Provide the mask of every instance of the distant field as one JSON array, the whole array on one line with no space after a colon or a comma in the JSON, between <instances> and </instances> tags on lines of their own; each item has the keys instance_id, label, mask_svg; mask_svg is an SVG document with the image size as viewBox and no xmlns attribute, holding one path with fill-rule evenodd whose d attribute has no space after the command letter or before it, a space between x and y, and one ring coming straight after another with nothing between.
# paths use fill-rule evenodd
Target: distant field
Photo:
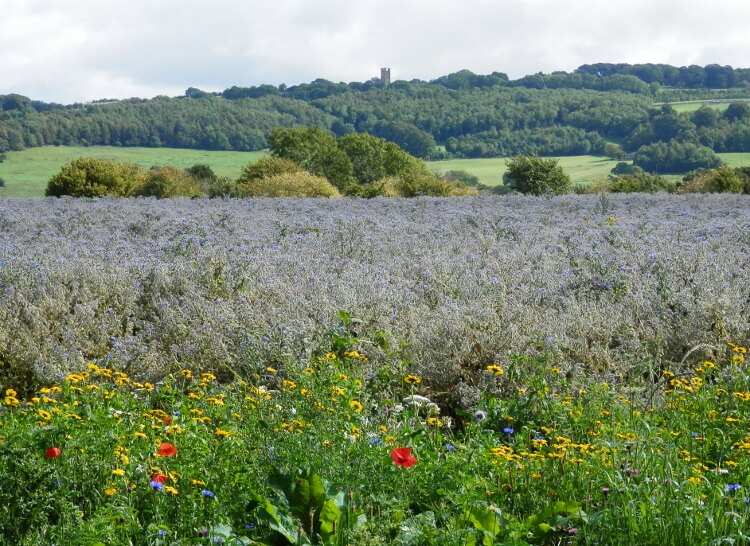
<instances>
[{"instance_id":1,"label":"distant field","mask_svg":"<svg viewBox=\"0 0 750 546\"><path fill-rule=\"evenodd\" d=\"M480 159L465 159L430 162L430 167L436 172L445 172L451 170L464 170L478 177L483 184L491 186L501 185L506 168L507 158L484 158ZM606 178L617 162L605 157L587 156L558 157L562 167L571 177L575 184L588 184Z\"/></svg>"},{"instance_id":2,"label":"distant field","mask_svg":"<svg viewBox=\"0 0 750 546\"><path fill-rule=\"evenodd\" d=\"M237 177L245 164L257 160L264 152L238 152L193 150L166 148L73 147L43 147L7 153L8 159L0 165L0 177L6 181L6 189L0 189L0 196L15 197L31 197L43 195L48 180L64 164L76 158L84 156L133 162L144 167L150 167L156 165L171 165L184 168L200 163L209 164L219 176Z\"/></svg>"},{"instance_id":3,"label":"distant field","mask_svg":"<svg viewBox=\"0 0 750 546\"><path fill-rule=\"evenodd\" d=\"M750 99L734 99L732 100L719 101L713 100L703 100L668 103L678 112L693 112L705 105L723 112L727 109L729 105L735 102L745 102L750 101Z\"/></svg>"},{"instance_id":4,"label":"distant field","mask_svg":"<svg viewBox=\"0 0 750 546\"><path fill-rule=\"evenodd\" d=\"M158 165L172 165L185 168L201 162L210 165L218 175L236 178L245 165L262 157L266 152L236 152L189 150L165 148L71 147L43 147L8 153L8 159L0 165L0 177L6 181L6 189L0 189L0 197L35 197L42 196L48 180L65 163L82 156L128 161L147 167ZM442 173L451 170L464 170L477 176L483 184L490 186L500 185L506 169L507 158L483 158L479 159L463 159L429 162L428 166L435 172ZM591 156L569 156L557 158L563 168L571 177L574 184L589 184L606 178L617 162L605 157ZM750 166L750 153L718 154L730 167ZM676 180L680 176L668 176Z\"/></svg>"}]
</instances>

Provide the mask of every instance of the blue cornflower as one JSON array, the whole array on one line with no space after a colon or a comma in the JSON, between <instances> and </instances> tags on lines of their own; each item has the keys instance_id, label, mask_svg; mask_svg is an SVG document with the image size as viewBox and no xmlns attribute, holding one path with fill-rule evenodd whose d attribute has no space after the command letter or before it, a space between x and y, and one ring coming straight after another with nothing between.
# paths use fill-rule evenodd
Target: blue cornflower
<instances>
[{"instance_id":1,"label":"blue cornflower","mask_svg":"<svg viewBox=\"0 0 750 546\"><path fill-rule=\"evenodd\" d=\"M456 449L454 445L450 443L446 443L444 447L446 451L450 453L455 452Z\"/></svg>"},{"instance_id":2,"label":"blue cornflower","mask_svg":"<svg viewBox=\"0 0 750 546\"><path fill-rule=\"evenodd\" d=\"M157 535L160 537L164 537L167 535L167 531L165 530L161 529L157 531Z\"/></svg>"},{"instance_id":3,"label":"blue cornflower","mask_svg":"<svg viewBox=\"0 0 750 546\"><path fill-rule=\"evenodd\" d=\"M502 429L502 432L507 435L511 435L515 432L513 428L511 427L506 427Z\"/></svg>"},{"instance_id":4,"label":"blue cornflower","mask_svg":"<svg viewBox=\"0 0 750 546\"><path fill-rule=\"evenodd\" d=\"M206 497L207 498L213 498L215 497L215 493L207 489L203 489L201 492L202 496Z\"/></svg>"},{"instance_id":5,"label":"blue cornflower","mask_svg":"<svg viewBox=\"0 0 750 546\"><path fill-rule=\"evenodd\" d=\"M725 491L729 493L733 493L741 489L741 485L738 483L730 483L732 484L727 484L725 487Z\"/></svg>"},{"instance_id":6,"label":"blue cornflower","mask_svg":"<svg viewBox=\"0 0 750 546\"><path fill-rule=\"evenodd\" d=\"M163 490L164 486L163 484L157 481L152 480L151 482L150 480L150 485L154 490L161 491Z\"/></svg>"},{"instance_id":7,"label":"blue cornflower","mask_svg":"<svg viewBox=\"0 0 750 546\"><path fill-rule=\"evenodd\" d=\"M369 440L369 445L373 447L380 446L383 442L381 438L377 436L372 436Z\"/></svg>"},{"instance_id":8,"label":"blue cornflower","mask_svg":"<svg viewBox=\"0 0 750 546\"><path fill-rule=\"evenodd\" d=\"M248 530L252 530L256 527L255 523L249 522L251 523L246 523L244 526L244 528Z\"/></svg>"}]
</instances>

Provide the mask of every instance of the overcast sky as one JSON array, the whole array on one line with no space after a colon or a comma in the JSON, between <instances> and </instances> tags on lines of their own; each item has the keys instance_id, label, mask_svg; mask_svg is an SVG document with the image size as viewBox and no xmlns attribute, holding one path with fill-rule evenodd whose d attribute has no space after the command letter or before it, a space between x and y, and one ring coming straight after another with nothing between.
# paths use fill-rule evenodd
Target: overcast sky
<instances>
[{"instance_id":1,"label":"overcast sky","mask_svg":"<svg viewBox=\"0 0 750 546\"><path fill-rule=\"evenodd\" d=\"M190 86L217 91L233 85L297 83L321 77L336 81L363 81L378 74L380 66L392 66L394 79L429 79L464 68L480 73L503 71L514 77L540 71L571 70L581 64L595 62L663 62L677 65L714 63L750 66L750 41L747 29L750 18L750 0L497 0L0 0L0 93L17 92L37 99L62 102L163 94L178 95Z\"/></svg>"}]
</instances>

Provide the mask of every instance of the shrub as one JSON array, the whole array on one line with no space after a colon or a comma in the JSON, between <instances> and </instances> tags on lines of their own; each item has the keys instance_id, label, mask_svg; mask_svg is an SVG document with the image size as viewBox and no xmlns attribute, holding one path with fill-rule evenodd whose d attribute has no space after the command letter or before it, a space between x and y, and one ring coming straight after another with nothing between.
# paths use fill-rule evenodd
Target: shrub
<instances>
[{"instance_id":1,"label":"shrub","mask_svg":"<svg viewBox=\"0 0 750 546\"><path fill-rule=\"evenodd\" d=\"M306 172L297 172L293 173L285 173L249 181L238 186L238 196L243 197L323 197L327 198L340 197L340 192L325 178Z\"/></svg>"},{"instance_id":2,"label":"shrub","mask_svg":"<svg viewBox=\"0 0 750 546\"><path fill-rule=\"evenodd\" d=\"M241 184L283 174L299 173L305 171L297 163L291 160L280 157L274 157L273 156L263 158L244 167L243 171L237 182Z\"/></svg>"},{"instance_id":3,"label":"shrub","mask_svg":"<svg viewBox=\"0 0 750 546\"><path fill-rule=\"evenodd\" d=\"M450 182L457 182L469 187L483 187L478 177L464 170L450 170L442 174L443 179Z\"/></svg>"},{"instance_id":4,"label":"shrub","mask_svg":"<svg viewBox=\"0 0 750 546\"><path fill-rule=\"evenodd\" d=\"M0 179L0 188L4 188L6 184L5 185L5 181L1 176Z\"/></svg>"},{"instance_id":5,"label":"shrub","mask_svg":"<svg viewBox=\"0 0 750 546\"><path fill-rule=\"evenodd\" d=\"M702 171L688 175L683 180L676 189L680 193L742 193L745 187L745 182L740 174L736 171L726 166L715 169Z\"/></svg>"},{"instance_id":6,"label":"shrub","mask_svg":"<svg viewBox=\"0 0 750 546\"><path fill-rule=\"evenodd\" d=\"M123 197L136 195L146 179L146 172L139 166L132 164L92 158L79 158L62 167L61 171L50 179L45 194L49 196L101 197L108 196L116 196Z\"/></svg>"},{"instance_id":7,"label":"shrub","mask_svg":"<svg viewBox=\"0 0 750 546\"><path fill-rule=\"evenodd\" d=\"M205 164L196 164L185 171L198 181L202 186L206 187L215 182L218 177L210 166Z\"/></svg>"},{"instance_id":8,"label":"shrub","mask_svg":"<svg viewBox=\"0 0 750 546\"><path fill-rule=\"evenodd\" d=\"M443 179L431 174L406 177L387 177L371 185L370 192L364 196L371 197L379 196L388 197L414 197L423 196L446 197L471 196L478 195L478 190L461 184Z\"/></svg>"},{"instance_id":9,"label":"shrub","mask_svg":"<svg viewBox=\"0 0 750 546\"><path fill-rule=\"evenodd\" d=\"M235 197L239 194L238 184L227 177L217 177L216 179L208 183L202 184L205 194L210 198L226 198Z\"/></svg>"},{"instance_id":10,"label":"shrub","mask_svg":"<svg viewBox=\"0 0 750 546\"><path fill-rule=\"evenodd\" d=\"M656 176L643 173L638 174L625 175L612 178L607 185L610 192L617 193L653 193L661 191L669 191L674 189L674 185L661 176Z\"/></svg>"},{"instance_id":11,"label":"shrub","mask_svg":"<svg viewBox=\"0 0 750 546\"><path fill-rule=\"evenodd\" d=\"M0 152L0 163L5 162L3 161L7 160L7 155L4 153Z\"/></svg>"},{"instance_id":12,"label":"shrub","mask_svg":"<svg viewBox=\"0 0 750 546\"><path fill-rule=\"evenodd\" d=\"M641 174L645 172L639 167L631 163L623 162L618 162L615 167L611 170L611 174L616 176L625 175L632 175Z\"/></svg>"},{"instance_id":13,"label":"shrub","mask_svg":"<svg viewBox=\"0 0 750 546\"><path fill-rule=\"evenodd\" d=\"M530 156L519 156L511 160L507 166L507 171L504 177L505 184L512 189L526 194L539 195L558 195L567 193L571 190L572 184L570 178L559 165L558 161L553 159L546 159Z\"/></svg>"},{"instance_id":14,"label":"shrub","mask_svg":"<svg viewBox=\"0 0 750 546\"><path fill-rule=\"evenodd\" d=\"M146 180L143 186L138 190L137 195L141 196L163 198L186 197L198 197L204 193L198 181L186 171L173 167L154 167L148 172Z\"/></svg>"}]
</instances>

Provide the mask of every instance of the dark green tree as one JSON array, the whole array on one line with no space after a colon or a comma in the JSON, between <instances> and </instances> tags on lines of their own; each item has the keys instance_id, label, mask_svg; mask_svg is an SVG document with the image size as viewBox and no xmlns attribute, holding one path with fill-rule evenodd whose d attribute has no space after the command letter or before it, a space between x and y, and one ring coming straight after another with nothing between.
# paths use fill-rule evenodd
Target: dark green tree
<instances>
[{"instance_id":1,"label":"dark green tree","mask_svg":"<svg viewBox=\"0 0 750 546\"><path fill-rule=\"evenodd\" d=\"M558 195L570 192L572 185L570 177L565 173L557 160L540 158L531 156L518 156L509 161L504 179L505 184L512 189L523 193L535 195Z\"/></svg>"}]
</instances>

